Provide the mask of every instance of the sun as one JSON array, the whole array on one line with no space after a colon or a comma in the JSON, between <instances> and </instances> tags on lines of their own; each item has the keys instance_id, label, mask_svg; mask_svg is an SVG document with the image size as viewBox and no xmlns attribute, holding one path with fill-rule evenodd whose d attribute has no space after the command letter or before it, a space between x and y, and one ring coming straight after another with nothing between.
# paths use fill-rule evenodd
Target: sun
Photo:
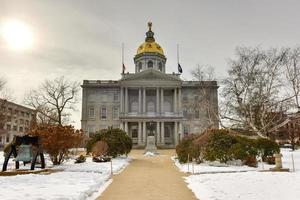
<instances>
[{"instance_id":1,"label":"sun","mask_svg":"<svg viewBox=\"0 0 300 200\"><path fill-rule=\"evenodd\" d=\"M22 50L31 48L33 45L33 36L32 32L29 27L24 23L20 21L15 20L11 20L4 23L1 28L1 34L3 38L10 48L17 50Z\"/></svg>"}]
</instances>

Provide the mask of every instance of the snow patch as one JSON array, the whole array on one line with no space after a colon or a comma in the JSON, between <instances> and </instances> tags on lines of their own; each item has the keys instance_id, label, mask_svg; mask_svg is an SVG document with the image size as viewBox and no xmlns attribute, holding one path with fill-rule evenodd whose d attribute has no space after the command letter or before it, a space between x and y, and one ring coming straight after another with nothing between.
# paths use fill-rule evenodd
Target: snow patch
<instances>
[{"instance_id":1,"label":"snow patch","mask_svg":"<svg viewBox=\"0 0 300 200\"><path fill-rule=\"evenodd\" d=\"M50 175L38 174L31 174L12 176L4 176L0 178L0 189L1 199L11 200L15 199L32 200L37 199L42 200L67 199L77 200L94 199L98 196L108 187L112 180L111 177L111 162L99 163L92 162L92 158L88 157L85 163L74 164L75 159L70 159L61 165L59 166L52 166L48 163L52 169L62 169L65 171L49 174ZM116 174L123 170L130 162L130 158L124 157L119 157L112 160L112 165L113 173ZM3 152L0 152L0 162L1 168L4 160ZM10 165L11 169L14 169L14 162L10 161Z\"/></svg>"},{"instance_id":2,"label":"snow patch","mask_svg":"<svg viewBox=\"0 0 300 200\"><path fill-rule=\"evenodd\" d=\"M266 199L279 200L283 199L294 200L299 199L300 193L300 150L295 151L293 152L288 149L281 149L283 165L284 168L288 168L292 171L293 167L292 160L292 154L294 158L295 168L295 172L258 172L262 169L268 169L275 166L266 164L262 165L260 164L258 168L253 168L245 166L212 167L206 163L202 163L199 165L194 165L195 172L203 174L192 175L185 178L189 188L193 191L198 199L205 200L241 200L239 199L248 200ZM173 157L175 164L181 171L186 172L188 171L188 164L181 164ZM238 173L222 173L231 171L233 170ZM191 164L189 164L189 170L191 173ZM239 173L243 171L245 173Z\"/></svg>"}]
</instances>

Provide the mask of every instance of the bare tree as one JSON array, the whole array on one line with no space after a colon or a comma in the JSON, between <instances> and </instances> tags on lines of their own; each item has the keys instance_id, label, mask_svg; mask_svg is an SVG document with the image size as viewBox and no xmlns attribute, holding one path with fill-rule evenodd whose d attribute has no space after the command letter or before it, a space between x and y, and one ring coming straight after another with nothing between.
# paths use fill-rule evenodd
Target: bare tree
<instances>
[{"instance_id":1,"label":"bare tree","mask_svg":"<svg viewBox=\"0 0 300 200\"><path fill-rule=\"evenodd\" d=\"M6 118L4 112L5 108L6 100L2 93L2 91L4 88L5 83L7 83L3 80L5 79L0 78L0 133L4 131L4 127L6 120Z\"/></svg>"},{"instance_id":2,"label":"bare tree","mask_svg":"<svg viewBox=\"0 0 300 200\"><path fill-rule=\"evenodd\" d=\"M0 91L2 91L6 82L5 81L3 78L0 78Z\"/></svg>"},{"instance_id":3,"label":"bare tree","mask_svg":"<svg viewBox=\"0 0 300 200\"><path fill-rule=\"evenodd\" d=\"M196 92L196 98L189 107L190 107L196 112L204 112L207 117L206 118L206 126L202 128L210 128L218 126L218 123L220 123L218 112L218 107L217 102L213 101L212 96L212 91L210 90L212 82L217 80L214 72L214 68L211 66L205 66L197 65L197 67L193 70L191 72L193 79L197 81L197 84L198 88ZM214 98L218 98L217 96Z\"/></svg>"},{"instance_id":4,"label":"bare tree","mask_svg":"<svg viewBox=\"0 0 300 200\"><path fill-rule=\"evenodd\" d=\"M216 80L215 71L214 67L210 66L202 66L198 64L196 68L195 69L191 71L191 73L193 77L196 81L214 81Z\"/></svg>"},{"instance_id":5,"label":"bare tree","mask_svg":"<svg viewBox=\"0 0 300 200\"><path fill-rule=\"evenodd\" d=\"M294 96L282 96L281 92L282 86L281 78L282 78L281 71L287 50L270 49L266 51L264 51L259 48L241 48L241 47L236 50L237 59L233 59L229 61L230 70L228 71L229 77L223 81L224 86L223 95L226 100L227 114L225 118L230 120L235 125L254 132L261 137L266 137L269 128L275 125L281 121L284 113L287 109L287 103Z\"/></svg>"},{"instance_id":6,"label":"bare tree","mask_svg":"<svg viewBox=\"0 0 300 200\"><path fill-rule=\"evenodd\" d=\"M61 125L67 120L70 115L69 111L75 110L74 105L78 102L79 84L78 82L74 82L67 80L63 76L52 80L46 80L38 89L30 91L26 96L24 102L28 105L34 107L37 111L38 120L42 123L47 124L57 124Z\"/></svg>"},{"instance_id":7,"label":"bare tree","mask_svg":"<svg viewBox=\"0 0 300 200\"><path fill-rule=\"evenodd\" d=\"M289 96L294 96L294 104L298 111L300 111L300 104L299 100L300 90L300 47L297 47L293 49L287 49L286 55L284 61L284 66L286 78L286 82L287 82L286 86L289 92L290 92Z\"/></svg>"}]
</instances>

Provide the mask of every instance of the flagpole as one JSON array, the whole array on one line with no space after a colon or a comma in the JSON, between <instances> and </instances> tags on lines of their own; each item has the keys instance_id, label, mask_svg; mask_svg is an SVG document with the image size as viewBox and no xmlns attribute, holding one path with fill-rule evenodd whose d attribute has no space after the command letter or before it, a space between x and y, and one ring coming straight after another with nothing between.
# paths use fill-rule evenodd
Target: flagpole
<instances>
[{"instance_id":1,"label":"flagpole","mask_svg":"<svg viewBox=\"0 0 300 200\"><path fill-rule=\"evenodd\" d=\"M179 44L177 44L177 64L179 64Z\"/></svg>"},{"instance_id":2,"label":"flagpole","mask_svg":"<svg viewBox=\"0 0 300 200\"><path fill-rule=\"evenodd\" d=\"M124 74L124 42L122 42L122 74Z\"/></svg>"}]
</instances>

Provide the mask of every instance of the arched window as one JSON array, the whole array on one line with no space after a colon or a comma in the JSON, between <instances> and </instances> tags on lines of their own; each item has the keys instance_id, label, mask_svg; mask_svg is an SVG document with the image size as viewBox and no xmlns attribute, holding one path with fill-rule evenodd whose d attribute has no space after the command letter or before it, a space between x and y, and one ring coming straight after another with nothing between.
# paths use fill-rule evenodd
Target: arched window
<instances>
[{"instance_id":1,"label":"arched window","mask_svg":"<svg viewBox=\"0 0 300 200\"><path fill-rule=\"evenodd\" d=\"M137 101L133 101L130 106L130 112L138 112L138 102Z\"/></svg>"},{"instance_id":2,"label":"arched window","mask_svg":"<svg viewBox=\"0 0 300 200\"><path fill-rule=\"evenodd\" d=\"M147 112L155 112L155 105L153 101L149 101L147 104Z\"/></svg>"},{"instance_id":3,"label":"arched window","mask_svg":"<svg viewBox=\"0 0 300 200\"><path fill-rule=\"evenodd\" d=\"M169 101L165 101L163 104L163 111L166 112L171 112L172 109L171 104Z\"/></svg>"},{"instance_id":4,"label":"arched window","mask_svg":"<svg viewBox=\"0 0 300 200\"><path fill-rule=\"evenodd\" d=\"M140 61L138 64L138 71L140 72L142 69L142 63Z\"/></svg>"},{"instance_id":5,"label":"arched window","mask_svg":"<svg viewBox=\"0 0 300 200\"><path fill-rule=\"evenodd\" d=\"M150 61L148 61L148 68L153 68L153 63L150 59Z\"/></svg>"},{"instance_id":6,"label":"arched window","mask_svg":"<svg viewBox=\"0 0 300 200\"><path fill-rule=\"evenodd\" d=\"M162 71L162 63L160 61L158 64L159 71L163 72Z\"/></svg>"}]
</instances>

